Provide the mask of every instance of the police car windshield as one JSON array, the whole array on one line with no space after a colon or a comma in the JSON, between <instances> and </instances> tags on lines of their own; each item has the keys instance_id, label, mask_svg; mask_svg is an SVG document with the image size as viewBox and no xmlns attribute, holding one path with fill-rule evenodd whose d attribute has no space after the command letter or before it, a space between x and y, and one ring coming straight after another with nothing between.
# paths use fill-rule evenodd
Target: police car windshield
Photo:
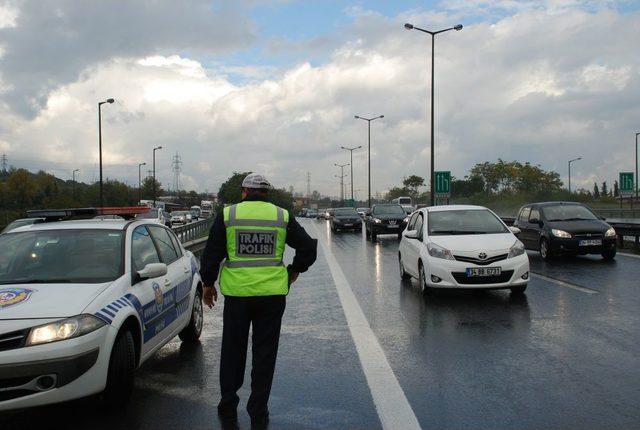
<instances>
[{"instance_id":1,"label":"police car windshield","mask_svg":"<svg viewBox=\"0 0 640 430\"><path fill-rule=\"evenodd\" d=\"M111 230L90 230L50 230L10 233L0 236L0 284L53 283L99 283L112 281L123 275L124 270L122 254L123 248L123 232Z\"/></svg>"}]
</instances>

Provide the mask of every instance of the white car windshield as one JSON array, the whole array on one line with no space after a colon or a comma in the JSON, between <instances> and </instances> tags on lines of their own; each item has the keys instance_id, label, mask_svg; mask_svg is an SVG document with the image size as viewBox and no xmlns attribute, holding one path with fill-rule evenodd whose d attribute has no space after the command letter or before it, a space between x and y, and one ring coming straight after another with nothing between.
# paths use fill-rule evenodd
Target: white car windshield
<instances>
[{"instance_id":1,"label":"white car windshield","mask_svg":"<svg viewBox=\"0 0 640 430\"><path fill-rule=\"evenodd\" d=\"M507 233L509 231L498 218L489 211L480 209L481 210L457 210L437 211L429 212L428 219L429 235L452 235L485 234Z\"/></svg>"},{"instance_id":2,"label":"white car windshield","mask_svg":"<svg viewBox=\"0 0 640 430\"><path fill-rule=\"evenodd\" d=\"M123 232L111 230L44 230L27 232L11 233L0 236L0 284L51 283L99 283L112 281L123 275Z\"/></svg>"}]
</instances>

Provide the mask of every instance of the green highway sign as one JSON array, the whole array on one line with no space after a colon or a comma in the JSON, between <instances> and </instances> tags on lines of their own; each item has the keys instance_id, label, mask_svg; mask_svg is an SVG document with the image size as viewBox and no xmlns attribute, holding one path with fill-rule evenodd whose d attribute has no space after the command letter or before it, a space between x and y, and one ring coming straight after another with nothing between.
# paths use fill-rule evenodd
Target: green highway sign
<instances>
[{"instance_id":1,"label":"green highway sign","mask_svg":"<svg viewBox=\"0 0 640 430\"><path fill-rule=\"evenodd\" d=\"M451 192L451 171L434 171L435 177L435 194L439 196L449 196Z\"/></svg>"},{"instance_id":2,"label":"green highway sign","mask_svg":"<svg viewBox=\"0 0 640 430\"><path fill-rule=\"evenodd\" d=\"M619 189L621 194L631 194L634 189L634 172L619 172Z\"/></svg>"}]
</instances>

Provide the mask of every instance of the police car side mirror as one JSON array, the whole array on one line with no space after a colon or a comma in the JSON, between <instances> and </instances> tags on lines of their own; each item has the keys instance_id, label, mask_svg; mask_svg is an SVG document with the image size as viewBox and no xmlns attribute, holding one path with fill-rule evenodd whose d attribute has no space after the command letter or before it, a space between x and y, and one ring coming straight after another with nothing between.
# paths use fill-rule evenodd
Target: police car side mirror
<instances>
[{"instance_id":1,"label":"police car side mirror","mask_svg":"<svg viewBox=\"0 0 640 430\"><path fill-rule=\"evenodd\" d=\"M167 265L163 263L151 263L146 265L143 269L137 272L135 278L135 283L148 279L151 279L166 275L168 271Z\"/></svg>"}]
</instances>

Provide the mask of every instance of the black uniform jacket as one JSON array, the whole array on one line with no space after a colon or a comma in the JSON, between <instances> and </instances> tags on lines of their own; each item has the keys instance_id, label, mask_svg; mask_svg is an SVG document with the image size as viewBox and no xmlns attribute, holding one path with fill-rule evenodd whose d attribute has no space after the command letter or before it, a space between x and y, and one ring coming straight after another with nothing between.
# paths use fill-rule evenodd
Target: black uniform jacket
<instances>
[{"instance_id":1,"label":"black uniform jacket","mask_svg":"<svg viewBox=\"0 0 640 430\"><path fill-rule=\"evenodd\" d=\"M221 210L217 215L210 231L206 245L201 257L201 262L200 275L205 286L212 286L217 279L220 268L220 263L227 257L226 228L224 222L224 215ZM296 250L293 262L288 267L288 271L301 273L307 271L310 266L315 262L317 254L317 240L310 237L304 229L296 220L294 216L290 213L286 233L286 245ZM260 201L264 199L254 196L249 196L243 201Z\"/></svg>"}]
</instances>

